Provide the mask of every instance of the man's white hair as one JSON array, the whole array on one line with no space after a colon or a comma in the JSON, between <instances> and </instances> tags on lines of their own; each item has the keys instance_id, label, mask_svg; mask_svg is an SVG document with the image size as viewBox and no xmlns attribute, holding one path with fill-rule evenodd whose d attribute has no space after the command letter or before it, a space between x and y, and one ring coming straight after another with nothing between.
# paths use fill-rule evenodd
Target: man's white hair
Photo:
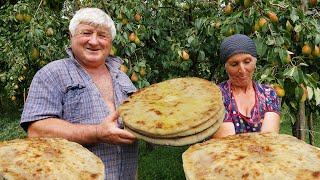
<instances>
[{"instance_id":1,"label":"man's white hair","mask_svg":"<svg viewBox=\"0 0 320 180\"><path fill-rule=\"evenodd\" d=\"M113 41L116 35L116 29L113 21L110 16L100 9L96 8L83 8L79 10L78 10L73 17L70 22L69 26L69 30L72 36L74 36L76 29L79 24L87 24L97 26L101 26L106 27L109 29L112 36L112 39Z\"/></svg>"}]
</instances>

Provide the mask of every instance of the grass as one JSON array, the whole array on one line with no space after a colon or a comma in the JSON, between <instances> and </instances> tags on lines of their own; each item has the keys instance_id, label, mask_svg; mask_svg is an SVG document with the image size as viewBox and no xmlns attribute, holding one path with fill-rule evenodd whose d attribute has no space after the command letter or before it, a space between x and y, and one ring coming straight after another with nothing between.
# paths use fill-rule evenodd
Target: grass
<instances>
[{"instance_id":1,"label":"grass","mask_svg":"<svg viewBox=\"0 0 320 180\"><path fill-rule=\"evenodd\" d=\"M17 110L18 111L6 112L2 112L0 116L0 141L5 141L14 139L19 138L24 138L27 136L23 129L20 127L19 123L20 119L21 111Z\"/></svg>"},{"instance_id":2,"label":"grass","mask_svg":"<svg viewBox=\"0 0 320 180\"><path fill-rule=\"evenodd\" d=\"M182 160L181 156L184 151L189 147L187 146L179 147L157 146L153 146L153 148L148 148L147 144L141 140L139 142L139 179L148 180L160 180L164 179L169 180L174 180L185 179L182 164ZM26 134L19 125L19 121L21 113L21 111L17 110L13 110L10 112L4 112L0 113L0 142L14 139L19 138L25 138ZM288 134L292 135L291 128L291 124L285 117L281 117L282 121L280 129L280 134ZM320 147L320 126L319 115L317 115L318 119L314 119L315 139L315 146Z\"/></svg>"}]
</instances>

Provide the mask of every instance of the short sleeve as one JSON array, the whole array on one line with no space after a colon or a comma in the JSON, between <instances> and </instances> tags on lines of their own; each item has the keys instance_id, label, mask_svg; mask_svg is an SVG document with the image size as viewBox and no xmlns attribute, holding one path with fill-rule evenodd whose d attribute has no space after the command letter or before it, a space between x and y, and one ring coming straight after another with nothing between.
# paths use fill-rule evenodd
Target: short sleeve
<instances>
[{"instance_id":1,"label":"short sleeve","mask_svg":"<svg viewBox=\"0 0 320 180\"><path fill-rule=\"evenodd\" d=\"M265 105L265 112L275 112L278 114L280 114L280 103L279 98L275 90L271 87L267 85L263 84L259 84L257 83L258 90L259 90L261 94L260 95Z\"/></svg>"},{"instance_id":2,"label":"short sleeve","mask_svg":"<svg viewBox=\"0 0 320 180\"><path fill-rule=\"evenodd\" d=\"M44 68L37 73L34 77L30 86L28 93L28 95L21 118L20 126L26 131L29 123L39 120L51 117L62 117L62 97L61 92L59 89L60 86L58 85L57 80L58 78L54 76L48 68Z\"/></svg>"},{"instance_id":3,"label":"short sleeve","mask_svg":"<svg viewBox=\"0 0 320 180\"><path fill-rule=\"evenodd\" d=\"M279 114L280 112L280 107L279 98L276 92L273 88L270 87L270 93L268 98L267 96L266 105L266 112L275 112Z\"/></svg>"}]
</instances>

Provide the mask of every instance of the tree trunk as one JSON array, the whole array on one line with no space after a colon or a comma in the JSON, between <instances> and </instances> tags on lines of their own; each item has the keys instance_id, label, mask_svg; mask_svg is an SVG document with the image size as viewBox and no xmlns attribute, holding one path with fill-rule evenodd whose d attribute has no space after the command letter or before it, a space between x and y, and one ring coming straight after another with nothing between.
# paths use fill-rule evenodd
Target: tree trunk
<instances>
[{"instance_id":1,"label":"tree trunk","mask_svg":"<svg viewBox=\"0 0 320 180\"><path fill-rule=\"evenodd\" d=\"M303 12L306 12L308 8L308 4L306 0L301 0L301 8Z\"/></svg>"},{"instance_id":2,"label":"tree trunk","mask_svg":"<svg viewBox=\"0 0 320 180\"><path fill-rule=\"evenodd\" d=\"M292 127L292 132L293 136L298 137L296 138L300 139L300 134L299 127L300 121L299 117L300 119L299 114L298 112L296 116L296 120L293 124Z\"/></svg>"},{"instance_id":3,"label":"tree trunk","mask_svg":"<svg viewBox=\"0 0 320 180\"><path fill-rule=\"evenodd\" d=\"M309 143L312 145L314 145L314 135L313 120L313 113L311 112L309 117L308 120L309 134Z\"/></svg>"},{"instance_id":4,"label":"tree trunk","mask_svg":"<svg viewBox=\"0 0 320 180\"><path fill-rule=\"evenodd\" d=\"M75 11L79 10L79 7L78 0L74 0L74 7Z\"/></svg>"},{"instance_id":5,"label":"tree trunk","mask_svg":"<svg viewBox=\"0 0 320 180\"><path fill-rule=\"evenodd\" d=\"M306 139L306 126L305 109L305 103L303 102L304 103L299 103L299 107L298 116L299 120L297 124L297 136L298 134L297 138L303 141L307 140Z\"/></svg>"}]
</instances>

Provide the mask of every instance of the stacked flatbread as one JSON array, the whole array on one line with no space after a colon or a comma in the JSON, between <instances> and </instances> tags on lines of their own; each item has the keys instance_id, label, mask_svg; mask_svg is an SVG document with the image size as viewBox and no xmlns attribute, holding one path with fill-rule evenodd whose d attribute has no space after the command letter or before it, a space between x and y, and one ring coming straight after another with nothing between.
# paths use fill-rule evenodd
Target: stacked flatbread
<instances>
[{"instance_id":1,"label":"stacked flatbread","mask_svg":"<svg viewBox=\"0 0 320 180\"><path fill-rule=\"evenodd\" d=\"M182 155L184 172L188 180L238 179L251 179L268 180L272 179L276 180L311 179L320 179L320 151L316 148L292 136L288 135L272 133L248 133L246 134L234 135L219 139L214 139L201 143L190 146Z\"/></svg>"},{"instance_id":2,"label":"stacked flatbread","mask_svg":"<svg viewBox=\"0 0 320 180\"><path fill-rule=\"evenodd\" d=\"M18 139L4 142L0 142L0 179L6 179L8 180L15 179L81 179L85 180L90 179L103 180L105 176L103 163L100 159L88 150L79 144L62 139L54 138L27 138L25 139Z\"/></svg>"},{"instance_id":3,"label":"stacked flatbread","mask_svg":"<svg viewBox=\"0 0 320 180\"><path fill-rule=\"evenodd\" d=\"M135 93L119 106L119 112L126 129L132 133L137 137L146 141L154 144L174 146L180 146L197 143L211 136L220 127L225 115L225 109L223 105L221 92L216 84L207 80L193 77L194 78L178 78L165 81L155 84L140 90Z\"/></svg>"}]
</instances>

